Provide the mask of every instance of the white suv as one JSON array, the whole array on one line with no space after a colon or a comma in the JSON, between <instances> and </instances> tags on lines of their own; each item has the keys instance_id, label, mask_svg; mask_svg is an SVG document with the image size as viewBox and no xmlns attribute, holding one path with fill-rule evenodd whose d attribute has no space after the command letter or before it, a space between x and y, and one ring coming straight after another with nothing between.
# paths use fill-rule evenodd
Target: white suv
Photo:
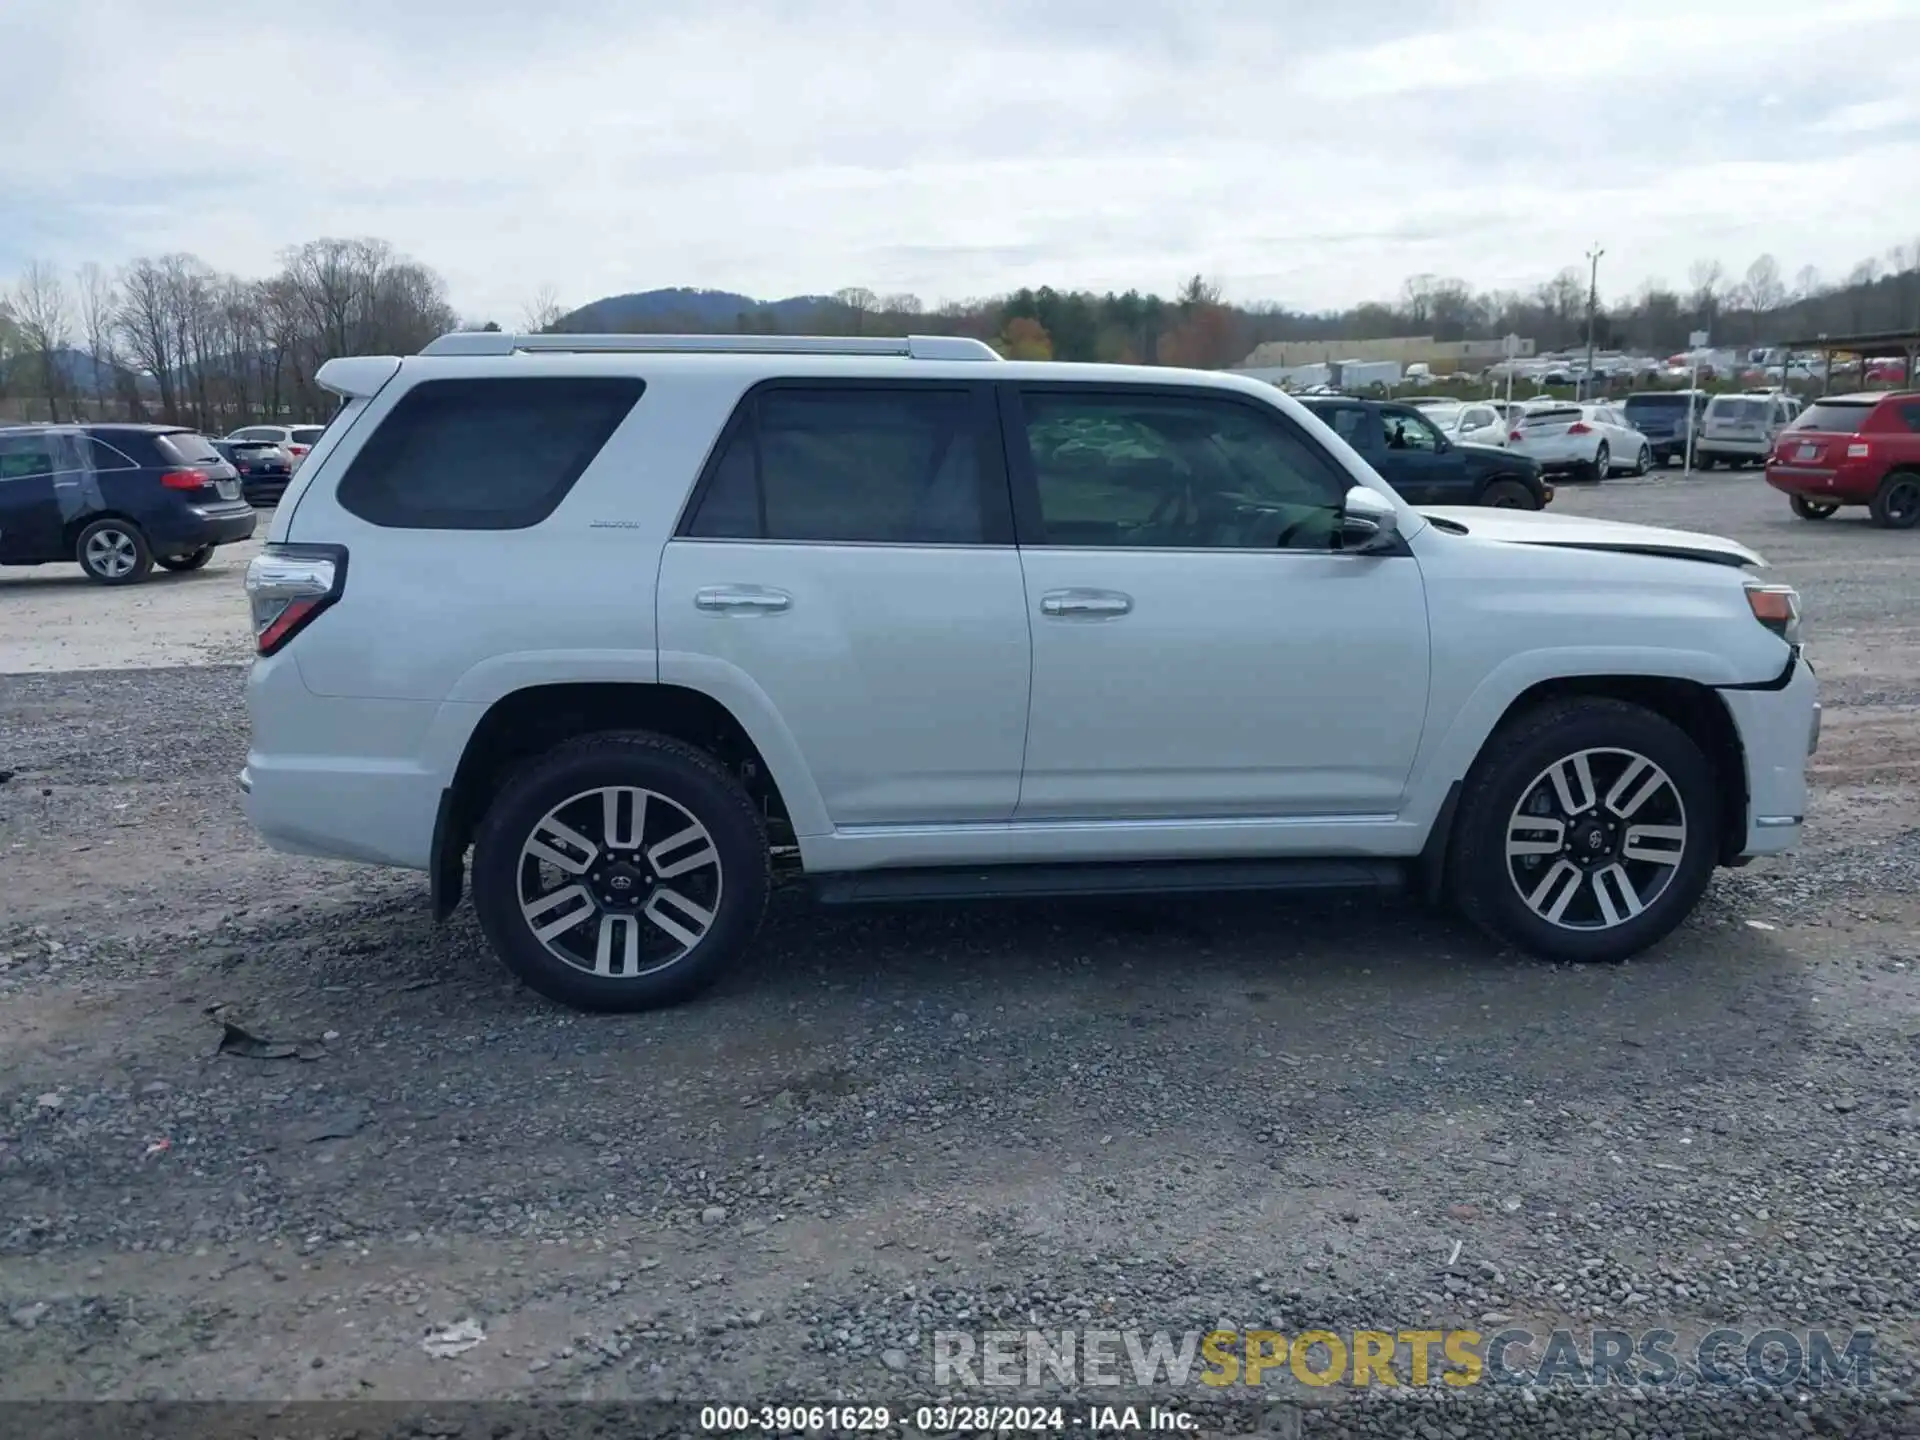
<instances>
[{"instance_id":1,"label":"white suv","mask_svg":"<svg viewBox=\"0 0 1920 1440\"><path fill-rule=\"evenodd\" d=\"M1694 447L1694 464L1701 469L1711 469L1716 462L1738 465L1763 465L1775 448L1779 434L1799 415L1801 407L1797 398L1785 392L1762 392L1716 395L1707 403Z\"/></svg>"},{"instance_id":2,"label":"white suv","mask_svg":"<svg viewBox=\"0 0 1920 1440\"><path fill-rule=\"evenodd\" d=\"M749 946L775 874L804 877L826 901L1410 884L1527 951L1563 960L1611 960L1643 950L1683 920L1717 866L1788 849L1798 836L1818 711L1792 590L1754 579L1758 556L1724 539L1528 511L1411 509L1335 434L1275 388L1217 372L1002 361L979 341L487 335L445 336L419 356L335 359L317 376L345 404L289 490L247 580L259 646L248 689L254 737L241 783L252 824L283 849L427 871L437 917L459 903L469 850L477 915L502 959L540 993L583 1008L635 1009L680 999L710 982Z\"/></svg>"}]
</instances>

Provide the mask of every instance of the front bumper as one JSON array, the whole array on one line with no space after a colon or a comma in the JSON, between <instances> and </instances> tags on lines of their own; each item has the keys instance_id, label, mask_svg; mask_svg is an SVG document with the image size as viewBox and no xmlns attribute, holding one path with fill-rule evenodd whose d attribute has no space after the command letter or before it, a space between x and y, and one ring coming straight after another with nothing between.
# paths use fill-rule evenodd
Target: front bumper
<instances>
[{"instance_id":1,"label":"front bumper","mask_svg":"<svg viewBox=\"0 0 1920 1440\"><path fill-rule=\"evenodd\" d=\"M1805 815L1807 761L1819 742L1821 718L1817 679L1803 652L1796 650L1781 681L1758 686L1722 688L1719 692L1737 729L1745 760L1747 789L1746 830L1740 855L1744 858L1786 852L1798 843Z\"/></svg>"}]
</instances>

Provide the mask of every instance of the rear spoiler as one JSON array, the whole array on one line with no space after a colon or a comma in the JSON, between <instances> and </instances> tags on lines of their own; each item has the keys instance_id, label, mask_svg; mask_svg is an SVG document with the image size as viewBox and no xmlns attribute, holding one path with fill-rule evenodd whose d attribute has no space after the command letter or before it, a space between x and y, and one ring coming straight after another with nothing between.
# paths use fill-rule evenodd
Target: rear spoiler
<instances>
[{"instance_id":1,"label":"rear spoiler","mask_svg":"<svg viewBox=\"0 0 1920 1440\"><path fill-rule=\"evenodd\" d=\"M324 362L315 373L315 382L322 388L347 400L372 398L390 381L400 368L402 361L394 356L356 356L337 358Z\"/></svg>"}]
</instances>

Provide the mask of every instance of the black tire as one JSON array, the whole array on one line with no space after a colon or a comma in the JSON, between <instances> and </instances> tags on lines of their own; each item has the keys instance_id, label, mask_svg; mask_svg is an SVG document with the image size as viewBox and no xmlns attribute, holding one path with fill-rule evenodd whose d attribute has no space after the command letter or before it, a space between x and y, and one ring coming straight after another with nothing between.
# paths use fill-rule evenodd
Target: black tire
<instances>
[{"instance_id":1,"label":"black tire","mask_svg":"<svg viewBox=\"0 0 1920 1440\"><path fill-rule=\"evenodd\" d=\"M1717 859L1720 795L1713 768L1694 742L1672 722L1639 706L1607 698L1591 697L1547 702L1506 722L1487 742L1462 791L1448 866L1448 889L1465 915L1490 936L1545 959L1569 963L1625 960L1660 941L1688 915L1706 887ZM1531 861L1540 861L1542 881L1564 855L1508 856L1507 836L1522 803L1543 793L1539 787L1550 767L1586 751L1628 751L1662 769L1681 808L1684 836L1676 865L1652 867L1667 878L1637 914L1603 928L1573 928L1536 913L1518 887ZM1592 872L1583 871L1565 915L1601 914L1601 903L1626 910L1616 889L1603 903ZM1589 761L1596 796L1609 794L1606 766L1626 763L1603 754ZM1585 853L1583 827L1562 826L1569 852ZM1664 789L1635 812L1658 816L1649 806L1666 798ZM1608 812L1623 840L1629 824ZM1605 865L1607 839L1591 865ZM1545 894L1549 903L1558 899L1557 887Z\"/></svg>"},{"instance_id":2,"label":"black tire","mask_svg":"<svg viewBox=\"0 0 1920 1440\"><path fill-rule=\"evenodd\" d=\"M1713 469L1716 463L1713 457L1695 454L1694 463L1694 468L1699 471L1708 471Z\"/></svg>"},{"instance_id":3,"label":"black tire","mask_svg":"<svg viewBox=\"0 0 1920 1440\"><path fill-rule=\"evenodd\" d=\"M1591 479L1596 482L1605 480L1609 475L1611 458L1609 445L1603 440L1597 448L1594 460L1589 468Z\"/></svg>"},{"instance_id":4,"label":"black tire","mask_svg":"<svg viewBox=\"0 0 1920 1440\"><path fill-rule=\"evenodd\" d=\"M658 1008L687 1000L719 979L747 951L763 916L770 887L770 856L762 814L740 784L709 755L680 741L648 732L607 732L572 740L526 763L510 777L489 806L474 841L472 892L481 926L496 953L521 981L548 998L581 1010L619 1012ZM653 792L650 809L661 796L703 826L717 856L716 897L708 927L684 954L659 968L629 975L599 975L567 963L538 938L520 903L527 864L522 850L551 811L570 799L607 787L632 787ZM565 947L591 917L610 914L588 893L581 923L553 938ZM627 911L642 942L656 937L629 900ZM660 883L647 864L637 882L647 894ZM635 864L643 858L650 825L641 834Z\"/></svg>"},{"instance_id":5,"label":"black tire","mask_svg":"<svg viewBox=\"0 0 1920 1440\"><path fill-rule=\"evenodd\" d=\"M1895 471L1884 478L1869 505L1871 520L1877 527L1892 529L1910 529L1920 522L1920 471Z\"/></svg>"},{"instance_id":6,"label":"black tire","mask_svg":"<svg viewBox=\"0 0 1920 1440\"><path fill-rule=\"evenodd\" d=\"M1790 503L1793 513L1800 518L1811 521L1831 518L1839 508L1837 503L1815 501L1797 494L1790 497Z\"/></svg>"},{"instance_id":7,"label":"black tire","mask_svg":"<svg viewBox=\"0 0 1920 1440\"><path fill-rule=\"evenodd\" d=\"M83 529L76 539L74 557L90 580L103 585L122 585L138 583L149 577L154 562L150 547L141 529L131 521L111 517L95 521Z\"/></svg>"},{"instance_id":8,"label":"black tire","mask_svg":"<svg viewBox=\"0 0 1920 1440\"><path fill-rule=\"evenodd\" d=\"M1482 491L1478 501L1480 505L1495 508L1510 508L1537 510L1540 506L1534 492L1520 480L1504 477L1497 477L1489 482Z\"/></svg>"},{"instance_id":9,"label":"black tire","mask_svg":"<svg viewBox=\"0 0 1920 1440\"><path fill-rule=\"evenodd\" d=\"M156 561L162 568L176 572L191 572L204 568L215 552L215 546L206 546L182 556L160 557Z\"/></svg>"},{"instance_id":10,"label":"black tire","mask_svg":"<svg viewBox=\"0 0 1920 1440\"><path fill-rule=\"evenodd\" d=\"M1634 471L1635 476L1645 476L1653 469L1653 461L1650 448L1643 444L1638 455Z\"/></svg>"}]
</instances>

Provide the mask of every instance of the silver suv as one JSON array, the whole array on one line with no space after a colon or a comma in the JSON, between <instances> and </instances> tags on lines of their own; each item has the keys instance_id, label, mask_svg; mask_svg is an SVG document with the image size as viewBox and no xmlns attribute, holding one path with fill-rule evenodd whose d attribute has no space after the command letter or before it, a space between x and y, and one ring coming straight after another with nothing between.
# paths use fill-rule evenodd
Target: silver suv
<instances>
[{"instance_id":1,"label":"silver suv","mask_svg":"<svg viewBox=\"0 0 1920 1440\"><path fill-rule=\"evenodd\" d=\"M1725 539L1523 511L1411 509L1332 431L1274 388L1218 372L1003 361L979 341L459 334L415 356L335 359L316 376L344 405L287 491L247 580L259 649L248 687L253 739L242 781L250 820L277 847L428 872L434 914L446 917L468 887L494 949L534 989L577 1007L627 1010L679 1000L711 982L746 950L777 878L835 902L1246 888L1407 886L1450 902L1499 939L1560 960L1612 960L1650 946L1687 915L1716 867L1792 846L1818 710L1792 590L1763 581L1760 557Z\"/></svg>"},{"instance_id":2,"label":"silver suv","mask_svg":"<svg viewBox=\"0 0 1920 1440\"><path fill-rule=\"evenodd\" d=\"M1799 415L1801 407L1797 398L1784 392L1762 392L1714 395L1707 403L1695 443L1694 458L1697 468L1711 469L1718 461L1733 465L1762 465L1773 452L1778 435Z\"/></svg>"}]
</instances>

